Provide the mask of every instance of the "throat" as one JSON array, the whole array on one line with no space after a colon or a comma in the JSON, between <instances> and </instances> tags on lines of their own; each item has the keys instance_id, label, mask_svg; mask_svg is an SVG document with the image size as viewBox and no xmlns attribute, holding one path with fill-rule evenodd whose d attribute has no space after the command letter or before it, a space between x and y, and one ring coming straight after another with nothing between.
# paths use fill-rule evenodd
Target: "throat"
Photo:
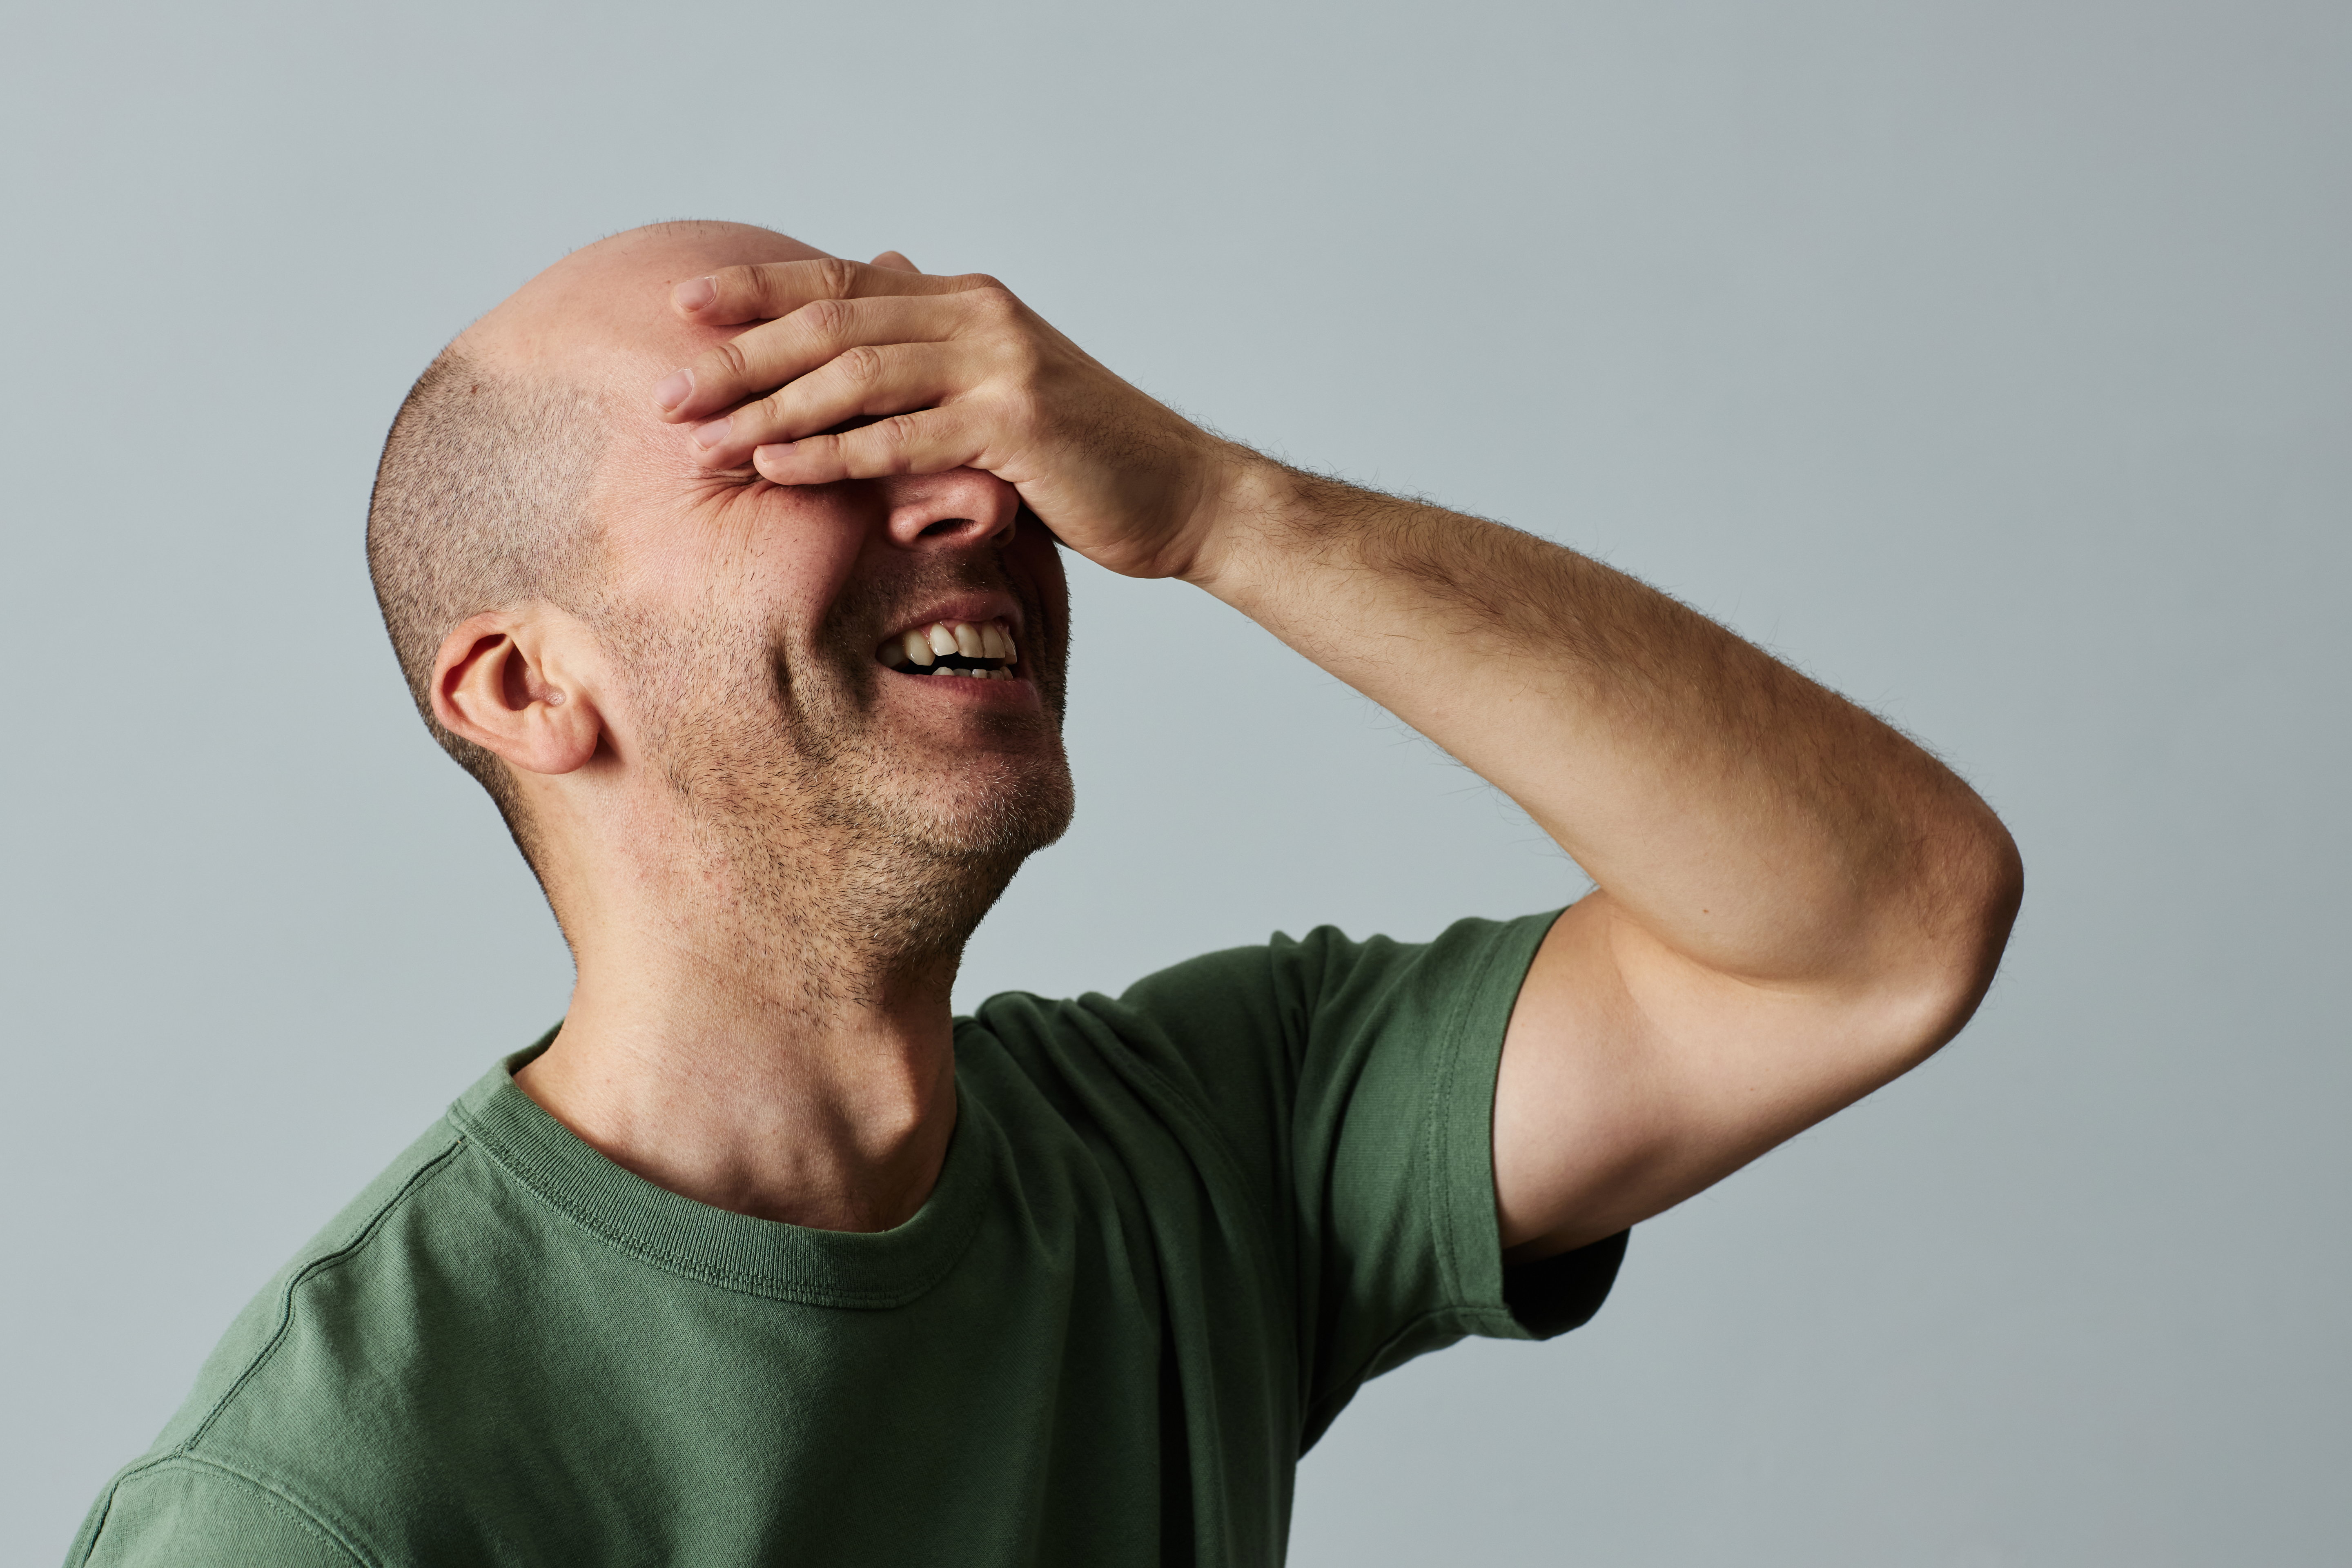
<instances>
[{"instance_id":1,"label":"throat","mask_svg":"<svg viewBox=\"0 0 2352 1568\"><path fill-rule=\"evenodd\" d=\"M940 1171L955 1118L952 1045L944 1004L934 1016L868 1018L863 1029L812 1035L793 1018L735 1019L725 1028L607 1006L585 976L561 1032L548 1049L516 1074L515 1086L600 1153L650 1183L697 1202L755 1217L824 1230L878 1232L904 1223L922 1205Z\"/></svg>"}]
</instances>

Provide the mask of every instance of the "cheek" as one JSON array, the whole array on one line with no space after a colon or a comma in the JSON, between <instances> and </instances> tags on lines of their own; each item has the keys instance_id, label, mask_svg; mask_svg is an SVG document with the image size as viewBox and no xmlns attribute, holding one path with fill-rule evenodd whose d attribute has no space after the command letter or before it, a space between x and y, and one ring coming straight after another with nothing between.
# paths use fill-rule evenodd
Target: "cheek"
<instances>
[{"instance_id":1,"label":"cheek","mask_svg":"<svg viewBox=\"0 0 2352 1568\"><path fill-rule=\"evenodd\" d=\"M757 586L761 595L775 605L788 625L813 627L823 622L828 610L840 600L857 566L865 544L864 531L828 521L780 519L762 526L757 553Z\"/></svg>"},{"instance_id":2,"label":"cheek","mask_svg":"<svg viewBox=\"0 0 2352 1568\"><path fill-rule=\"evenodd\" d=\"M1035 608L1043 616L1052 647L1057 657L1066 652L1069 617L1066 580L1060 549L1040 525L1021 531L1006 552L1005 562L1021 588L1034 600Z\"/></svg>"},{"instance_id":3,"label":"cheek","mask_svg":"<svg viewBox=\"0 0 2352 1568\"><path fill-rule=\"evenodd\" d=\"M718 612L730 621L768 626L772 633L817 625L855 574L870 531L865 521L822 490L799 494L762 486L758 493L740 493L683 520L647 552L646 584L674 609L698 618Z\"/></svg>"}]
</instances>

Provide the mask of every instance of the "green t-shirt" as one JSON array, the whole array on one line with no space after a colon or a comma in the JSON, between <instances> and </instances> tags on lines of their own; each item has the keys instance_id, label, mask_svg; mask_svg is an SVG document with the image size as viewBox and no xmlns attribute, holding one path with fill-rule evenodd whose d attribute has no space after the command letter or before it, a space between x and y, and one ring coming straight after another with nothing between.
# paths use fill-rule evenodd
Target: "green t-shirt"
<instances>
[{"instance_id":1,"label":"green t-shirt","mask_svg":"<svg viewBox=\"0 0 2352 1568\"><path fill-rule=\"evenodd\" d=\"M1429 945L1351 942L1334 931L1203 956L1141 981L1118 1000L1000 994L956 1026L958 1121L934 1194L906 1225L877 1235L809 1230L698 1205L606 1162L519 1091L502 1062L324 1230L237 1319L155 1447L108 1486L74 1544L70 1564L1276 1564L1284 1556L1296 1461L1367 1378L1469 1333L1538 1338L1589 1318L1614 1275L1622 1237L1505 1278L1495 1222L1489 1115L1502 1037L1521 981L1551 917L1457 923Z\"/></svg>"}]
</instances>

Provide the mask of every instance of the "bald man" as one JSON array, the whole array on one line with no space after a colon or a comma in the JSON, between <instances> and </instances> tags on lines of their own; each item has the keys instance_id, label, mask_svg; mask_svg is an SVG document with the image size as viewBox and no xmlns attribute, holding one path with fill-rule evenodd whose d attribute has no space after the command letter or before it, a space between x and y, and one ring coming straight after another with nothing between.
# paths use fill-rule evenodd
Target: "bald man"
<instances>
[{"instance_id":1,"label":"bald man","mask_svg":"<svg viewBox=\"0 0 2352 1568\"><path fill-rule=\"evenodd\" d=\"M562 260L458 338L415 385L388 437L370 518L369 555L392 639L428 729L493 795L576 955L578 983L560 1029L499 1063L253 1301L155 1445L100 1495L70 1560L104 1564L1277 1563L1284 1553L1296 1461L1367 1378L1467 1334L1543 1339L1587 1320L1612 1279L1627 1231L1917 1063L1959 1030L1990 983L2022 889L2011 840L1969 787L1900 734L1675 602L1570 551L1489 522L1302 474L1203 432L1120 381L991 279L835 260L768 230L698 223L626 233ZM1060 738L1067 620L1060 552L1211 593L1437 742L1521 805L1598 884L1566 911L1455 924L1421 946L1320 931L1179 963L1112 1000L1000 995L959 1019L948 1001L964 941L1024 858L1064 831L1074 798Z\"/></svg>"}]
</instances>

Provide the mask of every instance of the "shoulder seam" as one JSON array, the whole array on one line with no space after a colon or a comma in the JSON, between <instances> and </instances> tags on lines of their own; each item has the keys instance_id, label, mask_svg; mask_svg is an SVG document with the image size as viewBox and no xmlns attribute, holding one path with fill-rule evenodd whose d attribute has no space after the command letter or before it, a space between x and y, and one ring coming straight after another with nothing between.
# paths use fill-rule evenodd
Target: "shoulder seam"
<instances>
[{"instance_id":1,"label":"shoulder seam","mask_svg":"<svg viewBox=\"0 0 2352 1568\"><path fill-rule=\"evenodd\" d=\"M256 1476L210 1457L176 1449L125 1471L108 1489L105 1513L111 1514L116 1493L126 1480L178 1463L213 1471L240 1482L261 1497L263 1502L362 1568L377 1568L375 1558L289 1492ZM86 1563L104 1531L102 1517L79 1561Z\"/></svg>"},{"instance_id":2,"label":"shoulder seam","mask_svg":"<svg viewBox=\"0 0 2352 1568\"><path fill-rule=\"evenodd\" d=\"M165 1455L194 1458L194 1450L226 1407L282 1345L291 1326L295 1295L305 1282L356 1256L379 1233L386 1219L471 1142L463 1130L457 1130L449 1146L421 1166L381 1205L357 1237L340 1248L309 1263L289 1278L280 1296L277 1324L268 1341L183 1442Z\"/></svg>"}]
</instances>

